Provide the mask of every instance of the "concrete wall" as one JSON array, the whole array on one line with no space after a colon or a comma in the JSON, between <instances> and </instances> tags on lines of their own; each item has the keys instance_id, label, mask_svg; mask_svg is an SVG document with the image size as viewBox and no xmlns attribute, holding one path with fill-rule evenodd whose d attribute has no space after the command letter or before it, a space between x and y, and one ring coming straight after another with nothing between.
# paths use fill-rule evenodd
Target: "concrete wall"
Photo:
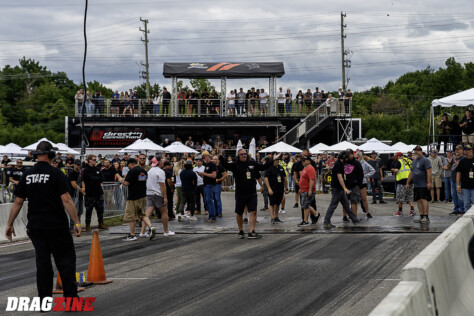
<instances>
[{"instance_id":1,"label":"concrete wall","mask_svg":"<svg viewBox=\"0 0 474 316\"><path fill-rule=\"evenodd\" d=\"M16 241L28 239L26 231L27 217L27 212L28 202L25 202L19 214L14 223L14 229L17 237L13 236L13 241ZM8 219L12 205L12 203L8 203L6 204L0 204L0 244L10 242L4 235ZM91 225L93 228L98 226L97 214L94 210L92 214ZM81 217L81 223L84 228L85 226L85 210Z\"/></svg>"},{"instance_id":2,"label":"concrete wall","mask_svg":"<svg viewBox=\"0 0 474 316\"><path fill-rule=\"evenodd\" d=\"M438 237L417 256L404 267L402 271L401 281L383 301L369 315L474 315L474 270L471 265L467 251L469 242L474 234L474 206L465 216L459 219Z\"/></svg>"}]
</instances>

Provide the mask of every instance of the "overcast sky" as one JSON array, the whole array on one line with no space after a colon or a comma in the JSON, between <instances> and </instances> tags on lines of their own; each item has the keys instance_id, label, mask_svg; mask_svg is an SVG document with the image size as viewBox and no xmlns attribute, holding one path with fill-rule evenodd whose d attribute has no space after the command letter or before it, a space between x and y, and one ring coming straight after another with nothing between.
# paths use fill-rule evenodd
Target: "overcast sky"
<instances>
[{"instance_id":1,"label":"overcast sky","mask_svg":"<svg viewBox=\"0 0 474 316\"><path fill-rule=\"evenodd\" d=\"M345 21L345 48L350 52L348 57L351 61L349 88L356 91L367 89L374 85L383 85L406 72L423 69L429 65L436 69L443 66L446 59L452 56L462 63L474 60L474 35L473 31L474 7L472 0L389 1L383 0L349 1L322 1L296 0L292 1L172 0L90 0L87 21L88 50L87 54L86 81L96 80L115 90L125 90L141 83L140 72L144 70L145 53L140 17L149 20L149 42L150 82L170 87L172 82L162 76L163 62L225 62L280 61L284 63L286 73L278 82L278 86L295 90L319 87L325 90L334 90L341 86L341 11L347 14ZM82 32L85 0L18 0L0 2L3 26L0 30L0 66L16 65L21 57L33 58L53 71L63 71L78 84L81 80L81 74L84 43ZM268 80L230 80L227 87L248 89L252 86L268 88ZM220 81L211 81L219 89Z\"/></svg>"}]
</instances>

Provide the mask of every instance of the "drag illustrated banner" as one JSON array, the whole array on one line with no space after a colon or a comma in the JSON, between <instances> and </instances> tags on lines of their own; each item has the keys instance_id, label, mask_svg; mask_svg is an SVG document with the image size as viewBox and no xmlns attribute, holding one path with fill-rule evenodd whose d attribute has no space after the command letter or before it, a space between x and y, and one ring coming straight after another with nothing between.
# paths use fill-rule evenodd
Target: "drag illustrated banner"
<instances>
[{"instance_id":1,"label":"drag illustrated banner","mask_svg":"<svg viewBox=\"0 0 474 316\"><path fill-rule=\"evenodd\" d=\"M167 78L175 76L181 78L218 78L222 77L233 78L267 78L272 76L281 77L285 74L283 62L233 62L225 62L203 63L193 62L191 63L164 63L163 70L163 76Z\"/></svg>"}]
</instances>

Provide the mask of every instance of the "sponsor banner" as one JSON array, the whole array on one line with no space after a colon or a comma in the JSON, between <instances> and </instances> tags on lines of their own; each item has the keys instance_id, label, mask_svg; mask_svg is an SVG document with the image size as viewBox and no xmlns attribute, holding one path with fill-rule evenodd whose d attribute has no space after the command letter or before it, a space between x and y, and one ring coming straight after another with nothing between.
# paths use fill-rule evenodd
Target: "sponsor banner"
<instances>
[{"instance_id":1,"label":"sponsor banner","mask_svg":"<svg viewBox=\"0 0 474 316\"><path fill-rule=\"evenodd\" d=\"M5 311L9 312L14 311L25 311L38 312L42 311L45 312L49 311L68 312L93 312L94 308L93 304L97 298L93 297L46 297L42 300L38 297L9 297Z\"/></svg>"},{"instance_id":2,"label":"sponsor banner","mask_svg":"<svg viewBox=\"0 0 474 316\"><path fill-rule=\"evenodd\" d=\"M133 143L139 139L144 139L146 133L144 129L128 129L124 130L106 129L94 128L91 132L89 138L89 143L90 147L125 147Z\"/></svg>"},{"instance_id":3,"label":"sponsor banner","mask_svg":"<svg viewBox=\"0 0 474 316\"><path fill-rule=\"evenodd\" d=\"M181 78L219 78L223 77L232 78L268 78L272 76L281 77L285 74L283 62L230 62L204 63L192 62L190 63L164 63L163 70L163 76L167 78L175 76Z\"/></svg>"}]
</instances>

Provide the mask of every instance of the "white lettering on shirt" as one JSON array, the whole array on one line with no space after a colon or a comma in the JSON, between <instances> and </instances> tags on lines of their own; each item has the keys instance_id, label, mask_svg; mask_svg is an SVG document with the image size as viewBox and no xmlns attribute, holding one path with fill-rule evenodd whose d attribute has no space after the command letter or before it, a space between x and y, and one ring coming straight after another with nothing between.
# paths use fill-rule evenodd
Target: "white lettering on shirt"
<instances>
[{"instance_id":1,"label":"white lettering on shirt","mask_svg":"<svg viewBox=\"0 0 474 316\"><path fill-rule=\"evenodd\" d=\"M26 178L26 184L41 183L47 183L49 180L50 175L48 174L31 174L33 175L28 175Z\"/></svg>"}]
</instances>

